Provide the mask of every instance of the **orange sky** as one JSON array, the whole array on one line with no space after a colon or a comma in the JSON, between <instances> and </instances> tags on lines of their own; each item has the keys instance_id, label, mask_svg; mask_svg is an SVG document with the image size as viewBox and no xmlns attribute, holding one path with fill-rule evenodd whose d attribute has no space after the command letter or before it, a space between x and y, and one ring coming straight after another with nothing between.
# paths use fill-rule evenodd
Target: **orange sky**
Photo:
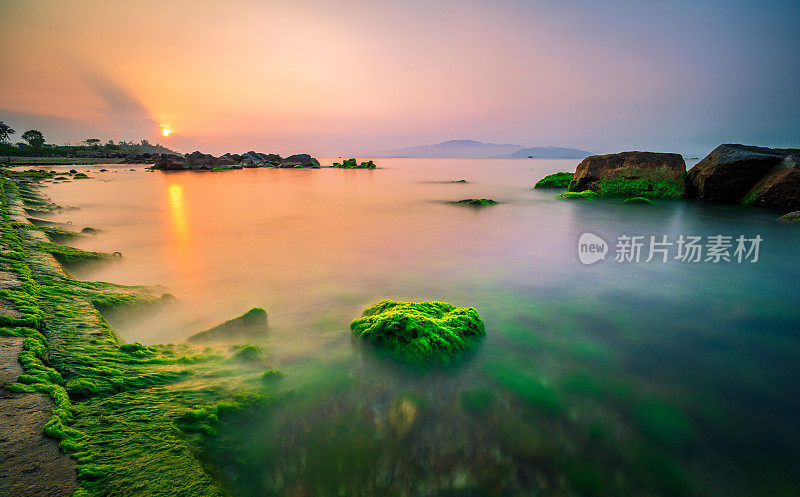
<instances>
[{"instance_id":1,"label":"orange sky","mask_svg":"<svg viewBox=\"0 0 800 497\"><path fill-rule=\"evenodd\" d=\"M88 134L104 139L145 138L159 140L184 151L197 148L216 153L254 148L265 151L340 154L460 138L538 145L560 145L601 148L613 146L613 137L595 138L599 128L627 125L634 111L641 115L636 129L658 122L668 112L667 131L686 127L672 117L670 99L677 100L692 90L711 97L713 85L695 87L677 49L670 49L668 30L655 29L654 37L664 36L664 43L634 44L640 33L613 30L591 33L592 19L561 8L530 11L523 2L319 1L170 1L105 2L13 0L0 5L0 118L18 127L39 124L51 141L80 140ZM168 139L159 136L160 124L176 132Z\"/></svg>"}]
</instances>

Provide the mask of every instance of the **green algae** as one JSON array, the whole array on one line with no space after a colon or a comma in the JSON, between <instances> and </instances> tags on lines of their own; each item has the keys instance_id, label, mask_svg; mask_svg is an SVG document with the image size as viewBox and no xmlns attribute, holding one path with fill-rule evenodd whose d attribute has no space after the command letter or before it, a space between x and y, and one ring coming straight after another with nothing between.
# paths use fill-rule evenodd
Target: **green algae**
<instances>
[{"instance_id":1,"label":"green algae","mask_svg":"<svg viewBox=\"0 0 800 497\"><path fill-rule=\"evenodd\" d=\"M375 163L371 160L358 163L355 158L349 158L340 163L335 161L331 167L337 168L352 169L375 169L376 167Z\"/></svg>"},{"instance_id":2,"label":"green algae","mask_svg":"<svg viewBox=\"0 0 800 497\"><path fill-rule=\"evenodd\" d=\"M485 326L474 308L458 308L443 302L402 302L385 299L366 309L361 318L354 320L351 324L351 330L353 334L396 355L415 362L448 362L457 354L471 348L475 338L485 335Z\"/></svg>"},{"instance_id":3,"label":"green algae","mask_svg":"<svg viewBox=\"0 0 800 497\"><path fill-rule=\"evenodd\" d=\"M583 200L594 200L599 196L596 192L589 190L579 192L566 192L561 194L556 197L560 199Z\"/></svg>"},{"instance_id":4,"label":"green algae","mask_svg":"<svg viewBox=\"0 0 800 497\"><path fill-rule=\"evenodd\" d=\"M86 179L90 177L84 173L76 173L75 175L74 173L73 179Z\"/></svg>"},{"instance_id":5,"label":"green algae","mask_svg":"<svg viewBox=\"0 0 800 497\"><path fill-rule=\"evenodd\" d=\"M450 201L450 203L460 205L464 205L474 207L486 207L496 205L500 203L492 199L480 198L471 198L469 199L465 199L454 201Z\"/></svg>"},{"instance_id":6,"label":"green algae","mask_svg":"<svg viewBox=\"0 0 800 497\"><path fill-rule=\"evenodd\" d=\"M651 205L655 202L647 198L643 197L630 197L632 198L628 198L623 201L624 204L634 204Z\"/></svg>"},{"instance_id":7,"label":"green algae","mask_svg":"<svg viewBox=\"0 0 800 497\"><path fill-rule=\"evenodd\" d=\"M51 398L56 406L43 429L44 434L58 440L60 448L76 459L78 484L75 496L126 495L229 495L198 457L208 436L213 436L212 423L238 409L267 409L262 383L248 379L239 366L227 371L219 367L228 361L226 354L209 350L200 352L188 345L146 345L136 342L121 345L99 310L137 309L171 300L145 287L127 287L100 282L83 282L70 278L56 262L60 258L66 263L89 262L108 259L108 254L88 253L41 241L44 231L21 225L24 216L19 199L20 184L4 178L0 182L1 217L0 234L0 269L13 274L20 284L0 291L0 295L20 313L19 317L0 316L0 335L25 337L19 359L25 373L7 387L14 392L40 392ZM193 420L186 413L200 410L209 415Z\"/></svg>"},{"instance_id":8,"label":"green algae","mask_svg":"<svg viewBox=\"0 0 800 497\"><path fill-rule=\"evenodd\" d=\"M114 255L107 253L85 251L71 247L54 244L55 243L40 242L37 246L38 249L49 253L60 263L67 267L76 266L87 262L100 261L108 261L112 259Z\"/></svg>"},{"instance_id":9,"label":"green algae","mask_svg":"<svg viewBox=\"0 0 800 497\"><path fill-rule=\"evenodd\" d=\"M545 176L535 184L533 188L551 188L556 189L567 188L569 184L573 179L574 173L564 172L559 172Z\"/></svg>"},{"instance_id":10,"label":"green algae","mask_svg":"<svg viewBox=\"0 0 800 497\"><path fill-rule=\"evenodd\" d=\"M626 168L615 171L613 176L602 178L591 184L589 188L601 197L610 197L625 198L636 197L668 199L676 199L685 197L685 173L679 178L675 178L675 172L665 169ZM576 187L578 178L574 178L569 187L570 191Z\"/></svg>"}]
</instances>

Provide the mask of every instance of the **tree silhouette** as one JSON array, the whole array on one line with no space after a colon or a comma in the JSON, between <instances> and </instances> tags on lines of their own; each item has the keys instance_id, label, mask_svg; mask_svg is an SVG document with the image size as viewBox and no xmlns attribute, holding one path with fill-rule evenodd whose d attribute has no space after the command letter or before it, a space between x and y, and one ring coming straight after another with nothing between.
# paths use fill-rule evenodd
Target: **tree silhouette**
<instances>
[{"instance_id":1,"label":"tree silhouette","mask_svg":"<svg viewBox=\"0 0 800 497\"><path fill-rule=\"evenodd\" d=\"M24 132L20 137L27 142L31 147L38 148L42 146L45 142L44 136L41 131L35 130L29 130Z\"/></svg>"},{"instance_id":2,"label":"tree silhouette","mask_svg":"<svg viewBox=\"0 0 800 497\"><path fill-rule=\"evenodd\" d=\"M11 135L17 132L4 122L0 121L0 143L7 143Z\"/></svg>"}]
</instances>

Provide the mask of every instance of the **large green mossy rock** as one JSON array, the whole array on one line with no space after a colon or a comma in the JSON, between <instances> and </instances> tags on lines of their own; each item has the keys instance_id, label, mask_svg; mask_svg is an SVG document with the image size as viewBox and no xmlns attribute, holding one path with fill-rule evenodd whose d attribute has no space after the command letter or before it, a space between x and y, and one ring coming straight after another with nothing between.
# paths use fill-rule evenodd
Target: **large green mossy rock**
<instances>
[{"instance_id":1,"label":"large green mossy rock","mask_svg":"<svg viewBox=\"0 0 800 497\"><path fill-rule=\"evenodd\" d=\"M586 157L577 167L573 178L568 187L570 192L593 191L600 197L619 197L623 198L638 197L671 199L684 197L686 168L684 159L680 154L631 151L613 154Z\"/></svg>"},{"instance_id":2,"label":"large green mossy rock","mask_svg":"<svg viewBox=\"0 0 800 497\"><path fill-rule=\"evenodd\" d=\"M365 310L361 318L354 320L351 324L351 330L353 334L400 357L414 362L433 363L448 363L458 354L471 348L475 338L485 335L485 326L475 308L457 308L447 303L434 301L417 303L388 300L381 301Z\"/></svg>"},{"instance_id":3,"label":"large green mossy rock","mask_svg":"<svg viewBox=\"0 0 800 497\"><path fill-rule=\"evenodd\" d=\"M564 172L559 172L545 176L535 184L534 188L552 188L556 189L563 188L567 188L574 176L574 173Z\"/></svg>"},{"instance_id":4,"label":"large green mossy rock","mask_svg":"<svg viewBox=\"0 0 800 497\"><path fill-rule=\"evenodd\" d=\"M244 314L238 317L225 322L210 329L190 336L187 341L192 342L229 342L240 341L244 339L254 339L263 338L267 330L267 314L264 309L256 307L250 310Z\"/></svg>"}]
</instances>

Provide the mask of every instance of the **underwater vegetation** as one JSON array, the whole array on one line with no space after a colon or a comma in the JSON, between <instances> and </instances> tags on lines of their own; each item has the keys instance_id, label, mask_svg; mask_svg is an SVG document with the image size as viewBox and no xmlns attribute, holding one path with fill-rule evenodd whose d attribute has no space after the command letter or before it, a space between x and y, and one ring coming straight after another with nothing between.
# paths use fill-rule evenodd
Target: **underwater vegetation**
<instances>
[{"instance_id":1,"label":"underwater vegetation","mask_svg":"<svg viewBox=\"0 0 800 497\"><path fill-rule=\"evenodd\" d=\"M416 362L447 363L456 355L472 347L475 338L485 335L484 323L474 308L458 308L443 302L402 302L385 299L366 309L361 318L354 320L351 324L351 330L354 335L405 359Z\"/></svg>"},{"instance_id":2,"label":"underwater vegetation","mask_svg":"<svg viewBox=\"0 0 800 497\"><path fill-rule=\"evenodd\" d=\"M456 201L452 201L449 203L460 205L464 205L474 207L486 207L496 205L500 203L492 199L480 198L470 198Z\"/></svg>"},{"instance_id":3,"label":"underwater vegetation","mask_svg":"<svg viewBox=\"0 0 800 497\"><path fill-rule=\"evenodd\" d=\"M340 163L336 162L333 163L333 167L337 168L354 169L375 169L376 167L375 163L371 160L362 162L359 164L355 158L347 159Z\"/></svg>"},{"instance_id":4,"label":"underwater vegetation","mask_svg":"<svg viewBox=\"0 0 800 497\"><path fill-rule=\"evenodd\" d=\"M564 172L558 172L546 176L535 184L533 188L567 188L569 184L573 179L574 173Z\"/></svg>"},{"instance_id":5,"label":"underwater vegetation","mask_svg":"<svg viewBox=\"0 0 800 497\"><path fill-rule=\"evenodd\" d=\"M578 192L565 192L557 196L557 198L562 199L585 200L595 200L599 195L595 192L590 190Z\"/></svg>"},{"instance_id":6,"label":"underwater vegetation","mask_svg":"<svg viewBox=\"0 0 800 497\"><path fill-rule=\"evenodd\" d=\"M653 201L647 198L643 197L632 197L624 200L623 203L628 204L635 204L652 205Z\"/></svg>"}]
</instances>

